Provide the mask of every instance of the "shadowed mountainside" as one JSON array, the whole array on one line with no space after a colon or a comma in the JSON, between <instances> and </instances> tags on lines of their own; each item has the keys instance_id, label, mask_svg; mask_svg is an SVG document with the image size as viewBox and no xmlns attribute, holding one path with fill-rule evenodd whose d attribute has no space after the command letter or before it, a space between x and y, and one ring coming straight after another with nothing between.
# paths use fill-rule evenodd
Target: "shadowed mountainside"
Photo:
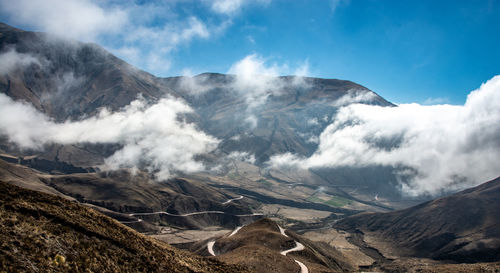
<instances>
[{"instance_id":1,"label":"shadowed mountainside","mask_svg":"<svg viewBox=\"0 0 500 273\"><path fill-rule=\"evenodd\" d=\"M109 216L124 222L135 222L130 225L141 231L153 231L157 229L147 224L152 222L161 223L184 228L196 229L209 225L219 225L231 228L240 224L255 220L254 217L238 217L234 215L244 215L253 213L248 206L256 206L256 202L248 198L236 202L224 203L235 196L221 189L215 189L203 183L182 179L174 179L161 182L153 182L148 175L140 172L133 175L126 171L120 171L104 173L95 173L56 175L46 174L21 165L9 163L0 159L0 180L27 188L61 196L67 199L76 200L82 203L94 206ZM227 214L205 214L188 217L180 217L158 214L140 216L144 221L135 223L136 217L129 216L130 213L139 213L160 212L162 211L177 215L199 211L221 211Z\"/></svg>"},{"instance_id":2,"label":"shadowed mountainside","mask_svg":"<svg viewBox=\"0 0 500 273\"><path fill-rule=\"evenodd\" d=\"M441 198L413 207L398 211L386 213L366 213L346 218L337 223L335 227L353 232L363 233L367 236L375 237L377 241L389 243L400 256L408 256L427 257L440 260L452 260L460 262L485 262L500 261L500 177L481 185L446 197Z\"/></svg>"},{"instance_id":3,"label":"shadowed mountainside","mask_svg":"<svg viewBox=\"0 0 500 273\"><path fill-rule=\"evenodd\" d=\"M228 265L216 260L199 257L183 251L178 250L166 244L142 235L93 210L55 196L20 188L0 181L0 245L0 270L11 272L29 271L34 272L82 272L86 271L99 272L246 272L244 268L236 265Z\"/></svg>"}]
</instances>

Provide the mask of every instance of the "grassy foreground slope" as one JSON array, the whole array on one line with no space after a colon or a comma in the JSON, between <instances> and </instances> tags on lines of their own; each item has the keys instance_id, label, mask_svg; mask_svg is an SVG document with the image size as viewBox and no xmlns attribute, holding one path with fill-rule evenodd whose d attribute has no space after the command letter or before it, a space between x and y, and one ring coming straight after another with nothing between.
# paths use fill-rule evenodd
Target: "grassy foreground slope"
<instances>
[{"instance_id":1,"label":"grassy foreground slope","mask_svg":"<svg viewBox=\"0 0 500 273\"><path fill-rule=\"evenodd\" d=\"M17 187L0 181L0 272L113 272L246 272L244 268L234 265L227 265L219 261L200 257L174 248L166 244L144 236L106 216L95 211L59 197Z\"/></svg>"}]
</instances>

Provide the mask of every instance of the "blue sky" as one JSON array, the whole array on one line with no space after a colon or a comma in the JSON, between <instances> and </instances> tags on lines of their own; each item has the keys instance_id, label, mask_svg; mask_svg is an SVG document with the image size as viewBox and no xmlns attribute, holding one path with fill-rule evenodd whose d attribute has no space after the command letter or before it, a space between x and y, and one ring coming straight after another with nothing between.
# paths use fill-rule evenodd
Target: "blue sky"
<instances>
[{"instance_id":1,"label":"blue sky","mask_svg":"<svg viewBox=\"0 0 500 273\"><path fill-rule=\"evenodd\" d=\"M80 40L96 42L132 64L158 76L168 76L206 72L227 73L235 63L253 54L267 66L276 68L279 74L290 74L306 69L309 76L352 80L369 88L395 103L415 103L431 104L440 103L463 104L468 93L500 72L500 1L428 1L322 0L310 1L260 0L256 1L236 0L190 1L104 1L76 0L16 1L0 0L0 20L24 29L50 32Z\"/></svg>"}]
</instances>

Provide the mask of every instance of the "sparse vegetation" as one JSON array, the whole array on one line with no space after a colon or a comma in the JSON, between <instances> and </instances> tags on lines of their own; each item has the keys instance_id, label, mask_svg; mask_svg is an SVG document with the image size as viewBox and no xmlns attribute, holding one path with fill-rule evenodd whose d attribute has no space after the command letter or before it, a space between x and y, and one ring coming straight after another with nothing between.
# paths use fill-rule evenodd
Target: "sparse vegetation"
<instances>
[{"instance_id":1,"label":"sparse vegetation","mask_svg":"<svg viewBox=\"0 0 500 273\"><path fill-rule=\"evenodd\" d=\"M232 179L233 180L240 180L242 177L239 173L235 172L230 173L228 174L228 178Z\"/></svg>"},{"instance_id":2,"label":"sparse vegetation","mask_svg":"<svg viewBox=\"0 0 500 273\"><path fill-rule=\"evenodd\" d=\"M343 207L343 206L352 204L352 200L350 200L346 198L338 196L334 196L329 200L324 203L335 207Z\"/></svg>"},{"instance_id":3,"label":"sparse vegetation","mask_svg":"<svg viewBox=\"0 0 500 273\"><path fill-rule=\"evenodd\" d=\"M199 257L183 251L178 250L166 244L142 235L110 218L90 209L73 202L54 196L20 188L0 181L0 272L245 272L245 268L235 265L227 265L219 261Z\"/></svg>"},{"instance_id":4,"label":"sparse vegetation","mask_svg":"<svg viewBox=\"0 0 500 273\"><path fill-rule=\"evenodd\" d=\"M268 188L272 187L272 184L268 181L265 179L259 179L257 182L261 183L263 186Z\"/></svg>"},{"instance_id":5,"label":"sparse vegetation","mask_svg":"<svg viewBox=\"0 0 500 273\"><path fill-rule=\"evenodd\" d=\"M338 196L333 196L328 200L324 200L315 196L311 196L306 200L317 203L321 203L329 205L333 207L343 207L343 206L352 204L352 200L350 200L346 198Z\"/></svg>"}]
</instances>

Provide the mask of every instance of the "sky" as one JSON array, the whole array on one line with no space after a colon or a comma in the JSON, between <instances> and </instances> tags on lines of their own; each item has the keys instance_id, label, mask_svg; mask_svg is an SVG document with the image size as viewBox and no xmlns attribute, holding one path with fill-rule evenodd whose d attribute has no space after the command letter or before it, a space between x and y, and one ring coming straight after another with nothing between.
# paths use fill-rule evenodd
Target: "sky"
<instances>
[{"instance_id":1,"label":"sky","mask_svg":"<svg viewBox=\"0 0 500 273\"><path fill-rule=\"evenodd\" d=\"M464 1L314 0L214 0L128 1L106 0L102 1L82 0L0 0L0 21L27 30L48 32L78 40L97 43L126 61L157 76L193 75L204 72L228 73L233 65L249 56L256 56L269 66L277 68L280 75L293 74L299 71L308 76L351 80L373 90L393 103L448 104L463 104L468 93L496 75L500 66L500 1L490 0Z\"/></svg>"},{"instance_id":2,"label":"sky","mask_svg":"<svg viewBox=\"0 0 500 273\"><path fill-rule=\"evenodd\" d=\"M246 104L242 122L255 129L259 122L257 111L270 95L278 94L286 87L298 86L308 88L302 76L347 79L368 87L399 107L384 107L362 103L371 99L353 89L331 104L339 108L333 117L311 116L307 126L319 126L319 118L327 122L319 135L306 136L319 146L309 157L292 153L274 154L265 165L278 168L323 168L389 166L399 180L401 192L410 195L436 195L473 186L498 176L500 151L500 76L498 72L500 65L500 1L417 1L325 0L321 1L241 0L175 0L165 1L101 0L0 0L0 21L27 30L47 32L70 39L96 43L130 63L157 76L195 75L204 72L217 72L237 75L228 84L229 89L242 96ZM0 133L22 148L41 149L46 143L120 143L123 147L105 160L106 168L145 168L161 179L166 179L178 172L194 172L209 169L196 156L216 151L221 140L178 117L194 111L184 102L168 96L151 105L139 98L120 110L113 113L103 108L96 116L58 123L30 106L1 94L0 99ZM46 69L48 61L35 54L19 52L13 47L0 52L0 76L33 65ZM214 87L204 83L203 77L185 77L179 83L195 95L205 92ZM83 81L70 73L62 77L55 93L47 95L47 99L61 95L67 86ZM227 157L253 162L254 155L242 149ZM297 75L290 84L278 79L278 75Z\"/></svg>"}]
</instances>

